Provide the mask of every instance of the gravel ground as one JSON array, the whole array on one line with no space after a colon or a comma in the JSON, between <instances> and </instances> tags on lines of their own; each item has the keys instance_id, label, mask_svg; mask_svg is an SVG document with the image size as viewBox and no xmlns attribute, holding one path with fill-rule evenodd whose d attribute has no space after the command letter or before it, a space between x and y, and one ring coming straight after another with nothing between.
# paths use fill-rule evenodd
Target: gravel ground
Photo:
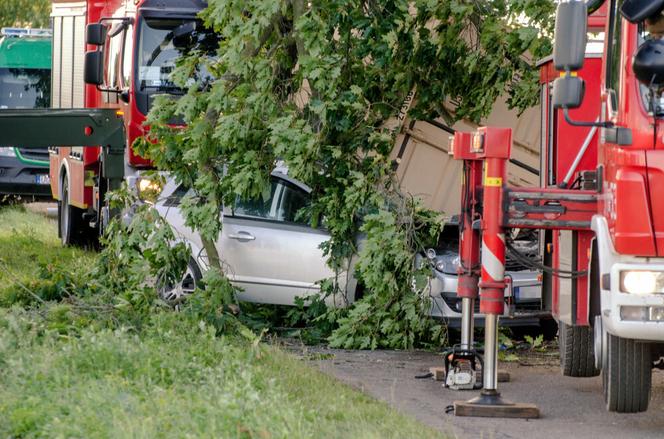
<instances>
[{"instance_id":1,"label":"gravel ground","mask_svg":"<svg viewBox=\"0 0 664 439\"><path fill-rule=\"evenodd\" d=\"M431 366L442 366L442 356L428 352L414 351L350 351L296 346L287 344L287 348L297 353L324 372L387 403L429 425L458 438L482 438L491 439L514 438L560 438L564 437L583 438L664 438L664 373L656 369L653 373L653 394L648 412L639 414L622 414L608 413L604 407L600 378L570 378L561 376L555 355L522 358L521 363L500 363L499 370L510 372L511 382L498 384L504 398L516 402L535 403L541 411L541 418L532 420L510 419L464 418L445 413L445 408L456 400L468 400L477 395L477 391L456 392L442 387L442 383L429 379L414 379L415 375L426 374Z\"/></svg>"}]
</instances>

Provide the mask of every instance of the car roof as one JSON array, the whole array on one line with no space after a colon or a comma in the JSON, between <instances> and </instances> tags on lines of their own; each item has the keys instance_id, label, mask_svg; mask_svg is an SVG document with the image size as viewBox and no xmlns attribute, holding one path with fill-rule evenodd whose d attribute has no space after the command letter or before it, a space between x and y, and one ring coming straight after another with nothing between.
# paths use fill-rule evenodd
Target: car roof
<instances>
[{"instance_id":1,"label":"car roof","mask_svg":"<svg viewBox=\"0 0 664 439\"><path fill-rule=\"evenodd\" d=\"M288 169L284 167L280 167L272 171L271 175L282 179L294 185L308 193L312 193L312 188L300 181L287 175Z\"/></svg>"}]
</instances>

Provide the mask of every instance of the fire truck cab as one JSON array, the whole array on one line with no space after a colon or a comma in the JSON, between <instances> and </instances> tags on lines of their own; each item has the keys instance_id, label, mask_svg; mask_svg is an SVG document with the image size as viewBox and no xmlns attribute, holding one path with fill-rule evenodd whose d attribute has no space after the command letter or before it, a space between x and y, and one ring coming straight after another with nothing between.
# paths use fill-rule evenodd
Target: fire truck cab
<instances>
[{"instance_id":1,"label":"fire truck cab","mask_svg":"<svg viewBox=\"0 0 664 439\"><path fill-rule=\"evenodd\" d=\"M585 183L584 172L592 172L589 187L597 190L597 210L591 221L591 231L574 232L565 240L562 231L554 231L549 240L553 245L549 261L556 268L567 268L573 279L552 281L553 311L560 322L560 347L564 373L571 376L592 376L602 373L604 396L608 411L639 412L647 409L650 396L652 367L661 367L664 353L664 206L657 194L664 185L664 101L661 94L664 89L664 0L648 1L632 0L565 1L559 5L556 26L556 42L551 73L557 70L550 97L551 119L559 122L546 124L556 146L548 151L565 151L566 145L575 145L568 154L543 157L549 177L544 186L566 187L562 175L576 166L572 176ZM600 8L603 22L604 47L599 61L584 55L588 27L593 27L586 14ZM582 164L570 162L581 148L578 144L584 133L595 133ZM563 172L555 171L562 161ZM560 288L561 282L567 282L567 288Z\"/></svg>"},{"instance_id":2,"label":"fire truck cab","mask_svg":"<svg viewBox=\"0 0 664 439\"><path fill-rule=\"evenodd\" d=\"M146 133L145 120L156 94L180 95L185 92L173 84L170 75L178 58L206 41L209 34L202 30L202 23L196 16L207 4L202 0L89 0L85 1L53 0L52 12L54 40L53 52L52 108L113 108L124 121L126 138L125 173L127 183L138 191L151 188L152 181L141 177L142 171L151 168L151 163L136 153L131 146L136 139ZM82 244L96 238L108 220L108 209L104 207L105 194L108 189L100 176L100 148L66 147L50 148L50 169L51 191L59 206L59 234L64 244Z\"/></svg>"}]
</instances>

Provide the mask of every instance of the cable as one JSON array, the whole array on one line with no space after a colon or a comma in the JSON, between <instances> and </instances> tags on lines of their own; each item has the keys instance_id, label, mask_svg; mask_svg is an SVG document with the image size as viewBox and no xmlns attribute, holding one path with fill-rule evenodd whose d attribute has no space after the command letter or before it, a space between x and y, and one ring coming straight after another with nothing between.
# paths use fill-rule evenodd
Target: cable
<instances>
[{"instance_id":1,"label":"cable","mask_svg":"<svg viewBox=\"0 0 664 439\"><path fill-rule=\"evenodd\" d=\"M526 266L544 271L556 277L566 279L574 279L588 275L588 270L580 271L571 271L556 269L532 260L514 248L510 242L506 242L506 248L512 257Z\"/></svg>"},{"instance_id":2,"label":"cable","mask_svg":"<svg viewBox=\"0 0 664 439\"><path fill-rule=\"evenodd\" d=\"M558 277L571 279L584 276L588 274L588 270L582 271L570 271L553 268L532 260L525 255L521 253L508 242L506 245L509 253L520 262L529 267L539 269Z\"/></svg>"}]
</instances>

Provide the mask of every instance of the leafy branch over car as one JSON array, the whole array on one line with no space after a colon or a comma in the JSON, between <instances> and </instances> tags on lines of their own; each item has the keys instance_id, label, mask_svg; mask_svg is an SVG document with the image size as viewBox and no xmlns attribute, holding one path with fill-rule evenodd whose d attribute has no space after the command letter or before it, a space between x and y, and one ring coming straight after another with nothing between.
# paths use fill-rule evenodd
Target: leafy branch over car
<instances>
[{"instance_id":1,"label":"leafy branch over car","mask_svg":"<svg viewBox=\"0 0 664 439\"><path fill-rule=\"evenodd\" d=\"M428 318L428 298L409 294L415 273L414 254L435 242L440 228L439 215L423 208L417 200L401 192L395 178L390 157L396 132L387 128L387 121L397 113L406 97L418 90L409 114L412 118L479 118L489 112L495 99L508 90L511 104L523 107L537 100L537 75L523 55L528 50L536 57L551 49L546 36L552 4L534 1L476 3L411 1L364 2L334 1L312 4L299 0L250 2L213 0L202 14L203 21L219 35L219 48L214 55L193 49L172 74L174 83L189 90L178 99L157 98L150 114L151 141L142 141L139 150L194 193L181 207L186 225L199 232L213 272L223 272L223 258L213 246L222 227L218 215L223 205L232 205L238 197L244 200L263 200L270 187L270 175L278 159L285 160L290 174L311 188L310 222L314 227L324 220L331 239L321 246L333 273L341 273L350 257L358 253L356 235L366 234L365 248L358 261L357 275L365 287L365 295L353 308L338 315L339 326L330 340L343 346L408 347L424 342L440 343L438 329ZM191 80L201 68L209 72L214 79L208 84ZM442 104L451 99L456 103L454 116ZM174 117L185 121L186 127L171 127ZM331 282L327 294L338 292L338 282Z\"/></svg>"}]
</instances>

